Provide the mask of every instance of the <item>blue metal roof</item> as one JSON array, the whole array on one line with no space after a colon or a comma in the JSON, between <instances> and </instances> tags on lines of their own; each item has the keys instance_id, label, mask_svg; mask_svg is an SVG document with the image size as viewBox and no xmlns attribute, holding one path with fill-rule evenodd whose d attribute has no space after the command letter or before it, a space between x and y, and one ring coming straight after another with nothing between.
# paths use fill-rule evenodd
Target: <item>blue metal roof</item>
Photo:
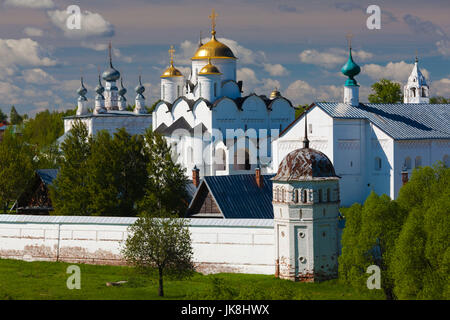
<instances>
[{"instance_id":1,"label":"blue metal roof","mask_svg":"<svg viewBox=\"0 0 450 320\"><path fill-rule=\"evenodd\" d=\"M342 103L317 102L313 103L334 118L349 119L366 119L396 140L423 139L450 139L450 104L405 104L401 103L397 104L364 104L360 103L358 107Z\"/></svg>"},{"instance_id":2,"label":"blue metal roof","mask_svg":"<svg viewBox=\"0 0 450 320\"><path fill-rule=\"evenodd\" d=\"M206 184L222 213L225 219L273 219L272 192L272 183L271 179L275 175L263 175L263 187L259 188L256 183L255 174L240 174L238 175L216 176L204 176L202 183Z\"/></svg>"},{"instance_id":3,"label":"blue metal roof","mask_svg":"<svg viewBox=\"0 0 450 320\"><path fill-rule=\"evenodd\" d=\"M52 185L53 181L56 177L58 173L58 170L56 169L37 169L36 172L44 183L46 184L44 185Z\"/></svg>"}]
</instances>

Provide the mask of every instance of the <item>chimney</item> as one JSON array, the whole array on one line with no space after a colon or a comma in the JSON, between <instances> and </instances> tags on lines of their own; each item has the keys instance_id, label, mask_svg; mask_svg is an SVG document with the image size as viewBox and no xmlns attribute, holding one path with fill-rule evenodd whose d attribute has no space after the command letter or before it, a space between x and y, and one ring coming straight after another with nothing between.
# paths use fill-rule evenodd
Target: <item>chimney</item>
<instances>
[{"instance_id":1,"label":"chimney","mask_svg":"<svg viewBox=\"0 0 450 320\"><path fill-rule=\"evenodd\" d=\"M403 169L401 173L402 179L402 185L405 185L408 181L409 180L408 177L408 171L405 169Z\"/></svg>"},{"instance_id":2,"label":"chimney","mask_svg":"<svg viewBox=\"0 0 450 320\"><path fill-rule=\"evenodd\" d=\"M255 171L255 175L256 183L260 189L261 188L263 187L263 176L261 174L261 170L259 166L258 166Z\"/></svg>"},{"instance_id":3,"label":"chimney","mask_svg":"<svg viewBox=\"0 0 450 320\"><path fill-rule=\"evenodd\" d=\"M199 170L195 165L192 171L192 180L195 187L198 188L198 187L200 183L199 172Z\"/></svg>"}]
</instances>

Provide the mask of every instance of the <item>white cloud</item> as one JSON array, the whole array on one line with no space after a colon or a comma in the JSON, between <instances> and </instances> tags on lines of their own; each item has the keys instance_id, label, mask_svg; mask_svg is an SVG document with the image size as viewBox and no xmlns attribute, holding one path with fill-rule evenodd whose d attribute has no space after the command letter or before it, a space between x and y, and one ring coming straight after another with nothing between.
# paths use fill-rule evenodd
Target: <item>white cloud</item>
<instances>
[{"instance_id":1,"label":"white cloud","mask_svg":"<svg viewBox=\"0 0 450 320\"><path fill-rule=\"evenodd\" d=\"M436 43L437 48L439 53L443 55L444 56L450 56L450 40L444 39L446 40L441 40L437 42Z\"/></svg>"},{"instance_id":2,"label":"white cloud","mask_svg":"<svg viewBox=\"0 0 450 320\"><path fill-rule=\"evenodd\" d=\"M333 68L338 65L343 64L347 61L348 57L348 51L338 48L331 48L324 52L320 52L314 49L310 49L302 51L299 55L300 61L304 63L316 65L321 66L327 68ZM355 60L366 61L372 58L373 54L369 52L361 50L358 51L352 50L352 55Z\"/></svg>"},{"instance_id":3,"label":"white cloud","mask_svg":"<svg viewBox=\"0 0 450 320\"><path fill-rule=\"evenodd\" d=\"M442 96L448 98L450 97L450 78L444 78L437 81L434 81L431 86L431 95L434 96Z\"/></svg>"},{"instance_id":4,"label":"white cloud","mask_svg":"<svg viewBox=\"0 0 450 320\"><path fill-rule=\"evenodd\" d=\"M6 5L4 6L15 7L23 8L42 9L51 9L55 7L53 0L5 0L4 4Z\"/></svg>"},{"instance_id":5,"label":"white cloud","mask_svg":"<svg viewBox=\"0 0 450 320\"><path fill-rule=\"evenodd\" d=\"M293 105L305 104L309 104L316 101L342 101L343 93L343 86L341 87L333 85L322 85L318 87L313 86L306 82L302 80L296 80L288 86L288 87L284 92L284 96L285 96L292 101ZM361 96L361 87L360 90L360 97L362 98L361 102L365 99L366 92L365 90Z\"/></svg>"},{"instance_id":6,"label":"white cloud","mask_svg":"<svg viewBox=\"0 0 450 320\"><path fill-rule=\"evenodd\" d=\"M103 18L100 14L87 11L83 11L81 19L81 30L75 29L72 30L67 28L66 23L67 19L69 15L65 10L54 10L47 12L49 18L53 25L63 31L65 36L71 38L82 38L95 36L104 37L109 37L115 35L114 26Z\"/></svg>"},{"instance_id":7,"label":"white cloud","mask_svg":"<svg viewBox=\"0 0 450 320\"><path fill-rule=\"evenodd\" d=\"M97 51L104 51L108 49L108 44L102 43L94 43L83 41L81 42L81 46L87 48Z\"/></svg>"},{"instance_id":8,"label":"white cloud","mask_svg":"<svg viewBox=\"0 0 450 320\"><path fill-rule=\"evenodd\" d=\"M37 28L31 27L26 27L23 31L27 36L34 37L42 37L44 33L43 30Z\"/></svg>"},{"instance_id":9,"label":"white cloud","mask_svg":"<svg viewBox=\"0 0 450 320\"><path fill-rule=\"evenodd\" d=\"M35 67L42 66L53 66L57 64L57 61L50 58L42 47L35 41L28 38L22 39L0 39L0 69L4 68L8 68L10 73L14 72L17 66L31 66Z\"/></svg>"},{"instance_id":10,"label":"white cloud","mask_svg":"<svg viewBox=\"0 0 450 320\"><path fill-rule=\"evenodd\" d=\"M24 81L28 83L39 84L50 84L55 83L57 82L54 77L49 74L43 70L39 68L35 68L31 69L28 69L23 71L22 73Z\"/></svg>"},{"instance_id":11,"label":"white cloud","mask_svg":"<svg viewBox=\"0 0 450 320\"><path fill-rule=\"evenodd\" d=\"M384 78L402 83L406 82L413 68L414 64L409 64L404 61L398 62L390 62L385 66L374 64L367 64L362 67L362 73L366 75L375 80L378 80ZM428 70L421 68L420 70L427 79L430 79Z\"/></svg>"},{"instance_id":12,"label":"white cloud","mask_svg":"<svg viewBox=\"0 0 450 320\"><path fill-rule=\"evenodd\" d=\"M288 70L283 66L280 64L274 64L264 63L263 66L264 66L264 70L268 72L271 76L284 76L289 74Z\"/></svg>"}]
</instances>

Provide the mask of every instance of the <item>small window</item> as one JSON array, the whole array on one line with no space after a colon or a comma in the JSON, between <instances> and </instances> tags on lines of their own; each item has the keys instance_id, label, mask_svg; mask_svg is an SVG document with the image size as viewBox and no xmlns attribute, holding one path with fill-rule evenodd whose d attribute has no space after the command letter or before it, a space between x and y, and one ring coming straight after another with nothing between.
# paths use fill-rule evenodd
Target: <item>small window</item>
<instances>
[{"instance_id":1,"label":"small window","mask_svg":"<svg viewBox=\"0 0 450 320\"><path fill-rule=\"evenodd\" d=\"M305 203L307 202L307 190L303 190L303 193L302 202Z\"/></svg>"},{"instance_id":2,"label":"small window","mask_svg":"<svg viewBox=\"0 0 450 320\"><path fill-rule=\"evenodd\" d=\"M308 130L311 135L313 131L313 127L312 124L308 124Z\"/></svg>"},{"instance_id":3,"label":"small window","mask_svg":"<svg viewBox=\"0 0 450 320\"><path fill-rule=\"evenodd\" d=\"M281 202L284 202L285 200L285 191L286 190L282 189L281 196Z\"/></svg>"},{"instance_id":4,"label":"small window","mask_svg":"<svg viewBox=\"0 0 450 320\"><path fill-rule=\"evenodd\" d=\"M166 96L165 98L165 84L164 86L163 84L162 89L163 93L162 91L163 100L165 100Z\"/></svg>"},{"instance_id":5,"label":"small window","mask_svg":"<svg viewBox=\"0 0 450 320\"><path fill-rule=\"evenodd\" d=\"M411 159L410 157L406 157L405 159L404 166L407 170L411 169Z\"/></svg>"},{"instance_id":6,"label":"small window","mask_svg":"<svg viewBox=\"0 0 450 320\"><path fill-rule=\"evenodd\" d=\"M380 171L382 166L382 162L381 158L377 157L375 159L375 169L376 171Z\"/></svg>"},{"instance_id":7,"label":"small window","mask_svg":"<svg viewBox=\"0 0 450 320\"><path fill-rule=\"evenodd\" d=\"M319 189L318 195L319 199L318 200L319 202L323 202L323 194L322 189Z\"/></svg>"},{"instance_id":8,"label":"small window","mask_svg":"<svg viewBox=\"0 0 450 320\"><path fill-rule=\"evenodd\" d=\"M177 97L181 96L180 95L180 87L178 84L177 89Z\"/></svg>"},{"instance_id":9,"label":"small window","mask_svg":"<svg viewBox=\"0 0 450 320\"><path fill-rule=\"evenodd\" d=\"M327 201L330 202L331 200L331 192L329 188L327 190Z\"/></svg>"},{"instance_id":10,"label":"small window","mask_svg":"<svg viewBox=\"0 0 450 320\"><path fill-rule=\"evenodd\" d=\"M415 168L418 168L422 166L422 160L420 156L417 156L415 159Z\"/></svg>"},{"instance_id":11,"label":"small window","mask_svg":"<svg viewBox=\"0 0 450 320\"><path fill-rule=\"evenodd\" d=\"M214 83L214 97L218 96L217 95L217 83Z\"/></svg>"},{"instance_id":12,"label":"small window","mask_svg":"<svg viewBox=\"0 0 450 320\"><path fill-rule=\"evenodd\" d=\"M299 199L299 194L298 190L295 190L294 193L294 203L298 203Z\"/></svg>"}]
</instances>

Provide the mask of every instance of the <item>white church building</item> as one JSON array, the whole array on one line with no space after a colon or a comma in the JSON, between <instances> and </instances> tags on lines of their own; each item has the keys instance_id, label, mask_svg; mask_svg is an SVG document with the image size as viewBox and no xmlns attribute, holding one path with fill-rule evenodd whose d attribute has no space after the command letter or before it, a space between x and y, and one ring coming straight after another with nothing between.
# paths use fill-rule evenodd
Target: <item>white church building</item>
<instances>
[{"instance_id":1,"label":"white church building","mask_svg":"<svg viewBox=\"0 0 450 320\"><path fill-rule=\"evenodd\" d=\"M113 67L111 51L111 43L109 46L109 67L102 75L101 79L99 74L97 87L95 89L96 94L94 106L90 108L88 100L86 97L87 90L84 84L83 78L81 78L81 87L77 90L78 96L78 105L76 115L64 118L64 129L65 133L59 140L64 139L68 131L72 128L74 121L79 120L86 125L89 134L94 135L101 130L105 130L112 134L120 128L125 128L129 134L143 134L147 128L151 128L152 120L151 114L148 114L145 105L145 98L143 94L145 89L141 82L141 77L139 77L139 82L135 90L136 91L135 106L133 111L127 111L127 100L125 95L128 91L124 88L122 78L118 70ZM116 82L120 79L121 89L116 86ZM106 82L103 88L102 80Z\"/></svg>"},{"instance_id":2,"label":"white church building","mask_svg":"<svg viewBox=\"0 0 450 320\"><path fill-rule=\"evenodd\" d=\"M308 117L308 133L312 148L322 151L333 163L336 173L340 178L341 202L343 206L349 206L356 202L363 203L372 190L379 194L388 194L393 200L397 197L399 190L413 169L422 166L430 166L441 160L446 166L450 166L450 104L429 104L430 90L423 75L420 71L417 58L407 83L404 88L404 103L386 104L360 103L359 98L359 86L354 78L360 71L360 67L353 61L351 47L348 61L341 70L348 78L344 87L344 102L317 102L312 104L301 116L288 126L272 144L273 150L273 171L276 171L281 160L290 152L299 148L304 130L304 117Z\"/></svg>"},{"instance_id":3,"label":"white church building","mask_svg":"<svg viewBox=\"0 0 450 320\"><path fill-rule=\"evenodd\" d=\"M211 38L206 44L201 43L191 59L192 63L190 76L186 77L174 66L173 49L169 50L171 54L170 66L161 76L161 101L157 104L153 114L153 130L166 136L181 164L190 172L194 168L198 168L201 176L227 175L252 172L259 165L264 173L270 171L271 139L295 119L295 110L290 101L285 98L275 89L269 96L252 94L242 97L243 81L237 81L236 74L237 59L231 49L216 38L215 15L213 10ZM247 131L247 138L243 135Z\"/></svg>"}]
</instances>

